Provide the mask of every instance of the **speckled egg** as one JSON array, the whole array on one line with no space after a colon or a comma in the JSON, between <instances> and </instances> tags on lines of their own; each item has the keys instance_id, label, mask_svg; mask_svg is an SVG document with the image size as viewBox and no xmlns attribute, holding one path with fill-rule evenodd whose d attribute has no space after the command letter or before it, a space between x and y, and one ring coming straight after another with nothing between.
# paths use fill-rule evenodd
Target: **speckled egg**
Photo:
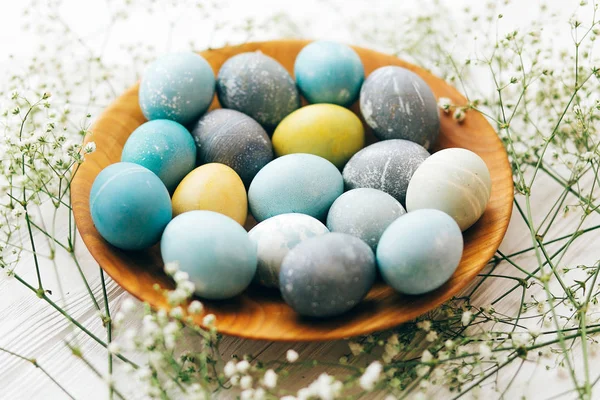
<instances>
[{"instance_id":1,"label":"speckled egg","mask_svg":"<svg viewBox=\"0 0 600 400\"><path fill-rule=\"evenodd\" d=\"M452 275L456 269L461 259L463 250L463 237L460 229L454 220L449 216L441 211L429 209L423 209L408 213L395 221L385 230L377 248L377 263L383 279L397 291L404 294L417 295L431 291L443 285Z\"/></svg>"},{"instance_id":2,"label":"speckled egg","mask_svg":"<svg viewBox=\"0 0 600 400\"><path fill-rule=\"evenodd\" d=\"M159 119L169 119L187 125L196 120L208 109L213 99L215 88L215 80L213 71L207 61L198 54L190 52L165 54L150 64L145 71L141 80L139 92L139 103L145 117L150 120Z\"/></svg>"},{"instance_id":3,"label":"speckled egg","mask_svg":"<svg viewBox=\"0 0 600 400\"><path fill-rule=\"evenodd\" d=\"M309 238L323 235L329 231L321 222L314 218L304 214L291 213L293 214L281 214L265 220L253 228L249 233L250 239L256 244L257 248L258 264L255 279L258 283L270 287L279 287L279 274L282 262L287 253L299 243Z\"/></svg>"},{"instance_id":4,"label":"speckled egg","mask_svg":"<svg viewBox=\"0 0 600 400\"><path fill-rule=\"evenodd\" d=\"M352 104L357 98L364 79L364 68L359 56L351 47L340 43L328 41L316 41L302 48L295 61L294 72L298 87L302 95L311 103L330 103L345 106Z\"/></svg>"},{"instance_id":5,"label":"speckled egg","mask_svg":"<svg viewBox=\"0 0 600 400\"><path fill-rule=\"evenodd\" d=\"M363 149L354 155L346 165L343 171L344 182L347 189L364 188L374 188L390 194L404 205L408 184L414 172L430 154L422 146L406 140L397 139L378 142Z\"/></svg>"},{"instance_id":6,"label":"speckled egg","mask_svg":"<svg viewBox=\"0 0 600 400\"><path fill-rule=\"evenodd\" d=\"M230 217L241 225L245 223L248 205L246 192L243 182L233 169L223 164L211 163L200 166L189 173L181 182L173 194L172 200L174 216L193 210L207 210L216 212Z\"/></svg>"},{"instance_id":7,"label":"speckled egg","mask_svg":"<svg viewBox=\"0 0 600 400\"><path fill-rule=\"evenodd\" d=\"M140 250L151 246L158 242L165 227L171 219L171 203L169 193L160 179L148 169L136 164L123 162L110 165L101 171L95 179L91 189L89 202L91 215L94 225L102 237L112 245L125 250Z\"/></svg>"},{"instance_id":8,"label":"speckled egg","mask_svg":"<svg viewBox=\"0 0 600 400\"><path fill-rule=\"evenodd\" d=\"M392 222L406 212L400 203L390 195L377 189L367 188L358 188L346 192L335 201L329 211L327 218L327 226L330 231L349 234L358 237L366 243L375 251L380 238L384 231Z\"/></svg>"},{"instance_id":9,"label":"speckled egg","mask_svg":"<svg viewBox=\"0 0 600 400\"><path fill-rule=\"evenodd\" d=\"M440 123L438 108L434 94L422 78L410 70L396 66L386 66L377 69L368 76L363 85L360 94L360 107L362 115L377 137L382 140L395 139L406 139L417 143L428 149L437 139L439 133Z\"/></svg>"},{"instance_id":10,"label":"speckled egg","mask_svg":"<svg viewBox=\"0 0 600 400\"><path fill-rule=\"evenodd\" d=\"M290 113L300 107L300 97L294 81L285 68L274 59L258 51L238 54L227 60L220 69L217 80L217 94L221 105L225 108L233 109L248 115L258 122L267 130L272 130Z\"/></svg>"},{"instance_id":11,"label":"speckled egg","mask_svg":"<svg viewBox=\"0 0 600 400\"><path fill-rule=\"evenodd\" d=\"M339 168L343 167L350 158L364 146L364 130L360 119L351 111L343 107L332 104L315 104L298 109L286 117L277 127L272 138L276 155L279 156L296 153L304 153L313 154L327 159Z\"/></svg>"},{"instance_id":12,"label":"speckled egg","mask_svg":"<svg viewBox=\"0 0 600 400\"><path fill-rule=\"evenodd\" d=\"M421 164L414 174L408 188L406 199L407 210L411 211L425 208L441 210L450 215L458 224L463 231L469 228L483 215L490 197L492 184L489 171L484 161L476 154L468 150L460 148L450 148L436 152Z\"/></svg>"},{"instance_id":13,"label":"speckled egg","mask_svg":"<svg viewBox=\"0 0 600 400\"><path fill-rule=\"evenodd\" d=\"M324 219L330 206L343 192L343 179L338 169L332 163L321 157L309 154L291 154L276 159L269 163L256 175L249 188L248 197L251 213L259 222L276 215L290 213L303 213L319 219Z\"/></svg>"},{"instance_id":14,"label":"speckled egg","mask_svg":"<svg viewBox=\"0 0 600 400\"><path fill-rule=\"evenodd\" d=\"M234 110L224 109L218 109L210 112L201 118L191 131L196 143L199 163L221 163L229 166L239 175L244 183L248 185L260 169L273 159L273 150L270 139L261 125L243 113Z\"/></svg>"},{"instance_id":15,"label":"speckled egg","mask_svg":"<svg viewBox=\"0 0 600 400\"><path fill-rule=\"evenodd\" d=\"M183 178L195 167L196 151L193 139L187 129L177 122L166 120L154 120L145 123L138 127L129 137L122 151L121 161L134 163L144 166L156 174L163 182L168 190L172 192Z\"/></svg>"},{"instance_id":16,"label":"speckled egg","mask_svg":"<svg viewBox=\"0 0 600 400\"><path fill-rule=\"evenodd\" d=\"M365 296L373 284L376 276L375 257L370 247L361 240L353 236L340 233L329 233L322 236L305 240L290 251L285 257L281 267L280 276L280 289L284 300L299 314L312 317L329 317L341 314L356 306Z\"/></svg>"},{"instance_id":17,"label":"speckled egg","mask_svg":"<svg viewBox=\"0 0 600 400\"><path fill-rule=\"evenodd\" d=\"M230 218L221 214L210 211L192 211L175 217L167 226L161 240L161 253L164 263L177 263L180 271L186 272L189 276L190 281L195 284L195 293L199 296L209 299L225 299L233 297L241 293L251 282L256 270L257 261L256 246L250 240L246 231L240 225Z\"/></svg>"}]
</instances>

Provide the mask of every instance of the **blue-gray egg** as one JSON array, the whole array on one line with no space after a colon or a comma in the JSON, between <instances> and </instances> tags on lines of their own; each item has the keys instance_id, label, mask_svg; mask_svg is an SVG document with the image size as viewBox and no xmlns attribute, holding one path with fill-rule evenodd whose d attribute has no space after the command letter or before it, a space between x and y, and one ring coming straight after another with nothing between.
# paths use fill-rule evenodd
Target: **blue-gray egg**
<instances>
[{"instance_id":1,"label":"blue-gray egg","mask_svg":"<svg viewBox=\"0 0 600 400\"><path fill-rule=\"evenodd\" d=\"M383 279L397 291L404 294L417 295L431 291L443 285L453 274L461 260L463 249L463 238L460 228L450 216L443 212L431 209L421 209L407 214L397 219L386 229L381 238L377 250L377 263Z\"/></svg>"},{"instance_id":2,"label":"blue-gray egg","mask_svg":"<svg viewBox=\"0 0 600 400\"><path fill-rule=\"evenodd\" d=\"M273 159L273 150L271 142L265 130L254 120L248 116L238 111L227 109L217 109L208 113L201 118L192 130L192 134L196 143L199 163L220 163L231 167L240 177L247 187L258 171Z\"/></svg>"},{"instance_id":3,"label":"blue-gray egg","mask_svg":"<svg viewBox=\"0 0 600 400\"><path fill-rule=\"evenodd\" d=\"M398 66L385 66L373 71L366 79L361 89L360 96L360 107L362 115L377 137L382 140L395 139L406 139L417 143L428 149L435 143L439 134L440 122L437 104L434 94L424 80L412 71Z\"/></svg>"},{"instance_id":4,"label":"blue-gray egg","mask_svg":"<svg viewBox=\"0 0 600 400\"><path fill-rule=\"evenodd\" d=\"M312 317L329 317L341 314L356 306L367 294L374 282L376 275L375 257L370 247L360 239L350 235L339 233L327 233L325 235L305 240L290 251L285 257L281 267L280 276L280 289L284 300L299 314Z\"/></svg>"},{"instance_id":5,"label":"blue-gray egg","mask_svg":"<svg viewBox=\"0 0 600 400\"><path fill-rule=\"evenodd\" d=\"M413 173L430 154L422 146L406 140L396 139L378 142L366 147L354 155L346 165L343 171L344 182L347 189L364 188L374 188L390 194L403 205L405 204L406 191Z\"/></svg>"},{"instance_id":6,"label":"blue-gray egg","mask_svg":"<svg viewBox=\"0 0 600 400\"><path fill-rule=\"evenodd\" d=\"M255 281L265 286L272 287L279 287L279 272L284 258L290 250L303 241L310 238L323 235L329 231L322 222L310 216L303 214L293 213L291 214L282 214L269 218L255 226L249 233L250 239L256 244L257 248L258 263Z\"/></svg>"},{"instance_id":7,"label":"blue-gray egg","mask_svg":"<svg viewBox=\"0 0 600 400\"><path fill-rule=\"evenodd\" d=\"M366 243L375 251L381 235L390 224L406 212L400 203L390 195L377 189L367 188L358 188L349 191L340 196L332 205L327 216L327 226L330 231L349 234L358 237Z\"/></svg>"},{"instance_id":8,"label":"blue-gray egg","mask_svg":"<svg viewBox=\"0 0 600 400\"><path fill-rule=\"evenodd\" d=\"M221 107L237 110L251 117L262 125L266 129L271 131L289 114L300 107L300 97L294 81L285 68L274 59L257 51L238 54L228 59L222 66L218 74L217 83L217 93Z\"/></svg>"}]
</instances>

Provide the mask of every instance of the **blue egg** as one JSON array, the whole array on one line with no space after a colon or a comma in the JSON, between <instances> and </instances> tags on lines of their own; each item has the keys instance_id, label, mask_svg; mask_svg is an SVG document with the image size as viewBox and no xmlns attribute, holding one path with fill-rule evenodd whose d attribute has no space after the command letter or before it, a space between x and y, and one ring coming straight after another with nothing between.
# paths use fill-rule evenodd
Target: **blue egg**
<instances>
[{"instance_id":1,"label":"blue egg","mask_svg":"<svg viewBox=\"0 0 600 400\"><path fill-rule=\"evenodd\" d=\"M148 120L161 119L169 119L187 125L198 119L210 107L215 91L215 78L212 69L206 60L198 54L191 52L183 52L163 55L148 66L141 80L139 92L139 103L144 115Z\"/></svg>"},{"instance_id":2,"label":"blue egg","mask_svg":"<svg viewBox=\"0 0 600 400\"><path fill-rule=\"evenodd\" d=\"M170 196L168 191L160 179L148 169L136 164L124 162L120 162L107 167L100 172L94 181L90 194L90 208L92 219L96 228L102 237L112 245L125 250L140 250L151 246L158 242L165 227L171 219L172 213Z\"/></svg>"},{"instance_id":3,"label":"blue egg","mask_svg":"<svg viewBox=\"0 0 600 400\"><path fill-rule=\"evenodd\" d=\"M252 215L259 222L276 215L288 213L303 213L319 219L324 219L330 206L343 192L343 181L341 173L332 163L321 157L309 154L298 153L288 155L275 159L258 172L250 186L248 194L249 205Z\"/></svg>"},{"instance_id":4,"label":"blue egg","mask_svg":"<svg viewBox=\"0 0 600 400\"><path fill-rule=\"evenodd\" d=\"M196 149L194 141L187 129L177 122L166 120L154 120L145 123L138 127L130 136L124 146L121 157L121 161L135 163L147 168L156 174L163 182L169 191L173 191L184 177L195 167L196 155Z\"/></svg>"},{"instance_id":5,"label":"blue egg","mask_svg":"<svg viewBox=\"0 0 600 400\"><path fill-rule=\"evenodd\" d=\"M195 286L195 293L199 296L209 299L225 299L233 297L241 293L251 282L256 272L257 260L256 246L249 238L244 228L231 218L215 212L203 210L197 210L184 213L173 219L166 228L161 240L161 252L164 263L177 263L180 271L188 272L190 280Z\"/></svg>"},{"instance_id":6,"label":"blue egg","mask_svg":"<svg viewBox=\"0 0 600 400\"><path fill-rule=\"evenodd\" d=\"M413 295L422 294L433 290L444 284L453 274L461 260L463 249L463 238L459 227L452 217L441 211L430 209L420 209L406 214L395 221L386 229L381 238L377 250L377 262L383 278L387 283L400 293Z\"/></svg>"},{"instance_id":7,"label":"blue egg","mask_svg":"<svg viewBox=\"0 0 600 400\"><path fill-rule=\"evenodd\" d=\"M364 68L360 58L356 52L348 46L340 43L328 41L316 41L303 48L296 58L294 69L297 84L302 95L311 103L330 103L345 106L352 104L358 97L364 78Z\"/></svg>"}]
</instances>

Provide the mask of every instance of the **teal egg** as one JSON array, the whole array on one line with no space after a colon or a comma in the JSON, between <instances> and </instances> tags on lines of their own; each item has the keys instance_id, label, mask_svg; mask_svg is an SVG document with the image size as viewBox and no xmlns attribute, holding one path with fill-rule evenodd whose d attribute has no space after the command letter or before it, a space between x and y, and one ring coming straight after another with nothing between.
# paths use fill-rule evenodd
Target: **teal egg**
<instances>
[{"instance_id":1,"label":"teal egg","mask_svg":"<svg viewBox=\"0 0 600 400\"><path fill-rule=\"evenodd\" d=\"M463 250L463 239L461 231L456 222L446 213L432 209L423 209L410 212L394 221L384 232L377 248L377 261L379 269L384 280L397 291L404 294L415 295L422 294L433 290L444 284L452 275L456 269L461 259Z\"/></svg>"},{"instance_id":2,"label":"teal egg","mask_svg":"<svg viewBox=\"0 0 600 400\"><path fill-rule=\"evenodd\" d=\"M195 284L195 293L199 296L209 299L225 299L233 297L241 293L251 282L255 274L257 262L256 245L250 241L248 234L243 227L229 217L212 211L198 210L184 213L173 219L167 226L162 237L160 247L164 263L177 263L180 271L188 273L190 281Z\"/></svg>"},{"instance_id":3,"label":"teal egg","mask_svg":"<svg viewBox=\"0 0 600 400\"><path fill-rule=\"evenodd\" d=\"M187 129L177 122L166 120L152 120L141 125L131 134L124 146L121 157L121 161L135 163L147 168L156 174L163 182L169 191L173 191L184 177L195 167L196 155L196 149L194 141Z\"/></svg>"},{"instance_id":4,"label":"teal egg","mask_svg":"<svg viewBox=\"0 0 600 400\"><path fill-rule=\"evenodd\" d=\"M125 250L140 250L151 246L158 242L165 227L171 219L172 213L170 197L168 191L160 179L148 169L136 164L124 162L120 162L107 167L100 172L94 181L90 194L90 208L92 219L96 228L102 237L112 245Z\"/></svg>"}]
</instances>

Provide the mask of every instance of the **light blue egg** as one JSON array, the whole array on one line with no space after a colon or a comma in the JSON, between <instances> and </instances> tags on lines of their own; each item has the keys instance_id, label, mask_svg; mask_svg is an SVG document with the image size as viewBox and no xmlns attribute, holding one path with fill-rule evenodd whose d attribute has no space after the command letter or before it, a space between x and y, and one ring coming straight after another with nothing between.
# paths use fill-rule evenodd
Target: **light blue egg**
<instances>
[{"instance_id":1,"label":"light blue egg","mask_svg":"<svg viewBox=\"0 0 600 400\"><path fill-rule=\"evenodd\" d=\"M179 270L188 273L190 280L195 286L195 293L199 296L209 299L225 299L233 297L241 293L251 282L255 274L257 262L256 245L250 241L248 234L240 224L226 216L212 211L198 210L184 213L173 219L166 228L161 240L161 252L164 264L174 262L178 264Z\"/></svg>"},{"instance_id":2,"label":"light blue egg","mask_svg":"<svg viewBox=\"0 0 600 400\"><path fill-rule=\"evenodd\" d=\"M384 231L377 248L377 262L383 278L387 283L400 293L413 295L422 294L433 290L444 284L453 274L461 260L463 249L463 238L459 227L452 217L441 211L430 209L422 209L407 213L395 221Z\"/></svg>"},{"instance_id":3,"label":"light blue egg","mask_svg":"<svg viewBox=\"0 0 600 400\"><path fill-rule=\"evenodd\" d=\"M121 162L109 166L100 172L94 181L90 194L90 208L92 219L97 230L104 239L116 247L127 250L140 250L151 246L158 242L165 227L171 219L172 213L170 196L166 188L160 179L148 169L133 163Z\"/></svg>"},{"instance_id":4,"label":"light blue egg","mask_svg":"<svg viewBox=\"0 0 600 400\"><path fill-rule=\"evenodd\" d=\"M297 84L303 96L311 103L330 103L345 106L352 104L358 97L364 77L364 68L361 60L357 53L350 47L340 43L328 41L316 41L303 48L296 58L294 69Z\"/></svg>"},{"instance_id":5,"label":"light blue egg","mask_svg":"<svg viewBox=\"0 0 600 400\"><path fill-rule=\"evenodd\" d=\"M250 186L248 194L249 205L252 214L259 222L276 215L290 213L300 213L309 215L318 219L324 219L330 206L343 192L343 181L341 173L332 163L321 157L309 154L297 153L288 155L275 159L258 172Z\"/></svg>"},{"instance_id":6,"label":"light blue egg","mask_svg":"<svg viewBox=\"0 0 600 400\"><path fill-rule=\"evenodd\" d=\"M154 120L145 123L138 127L129 137L122 151L121 161L134 163L144 166L156 174L163 182L169 191L173 191L184 177L195 167L196 155L196 149L194 141L188 130L179 123L168 120Z\"/></svg>"},{"instance_id":7,"label":"light blue egg","mask_svg":"<svg viewBox=\"0 0 600 400\"><path fill-rule=\"evenodd\" d=\"M197 120L210 107L215 91L215 78L212 69L206 60L198 54L191 52L181 52L163 55L149 65L145 71L141 80L139 92L139 103L144 115L148 120L161 119L169 119L187 125Z\"/></svg>"}]
</instances>

